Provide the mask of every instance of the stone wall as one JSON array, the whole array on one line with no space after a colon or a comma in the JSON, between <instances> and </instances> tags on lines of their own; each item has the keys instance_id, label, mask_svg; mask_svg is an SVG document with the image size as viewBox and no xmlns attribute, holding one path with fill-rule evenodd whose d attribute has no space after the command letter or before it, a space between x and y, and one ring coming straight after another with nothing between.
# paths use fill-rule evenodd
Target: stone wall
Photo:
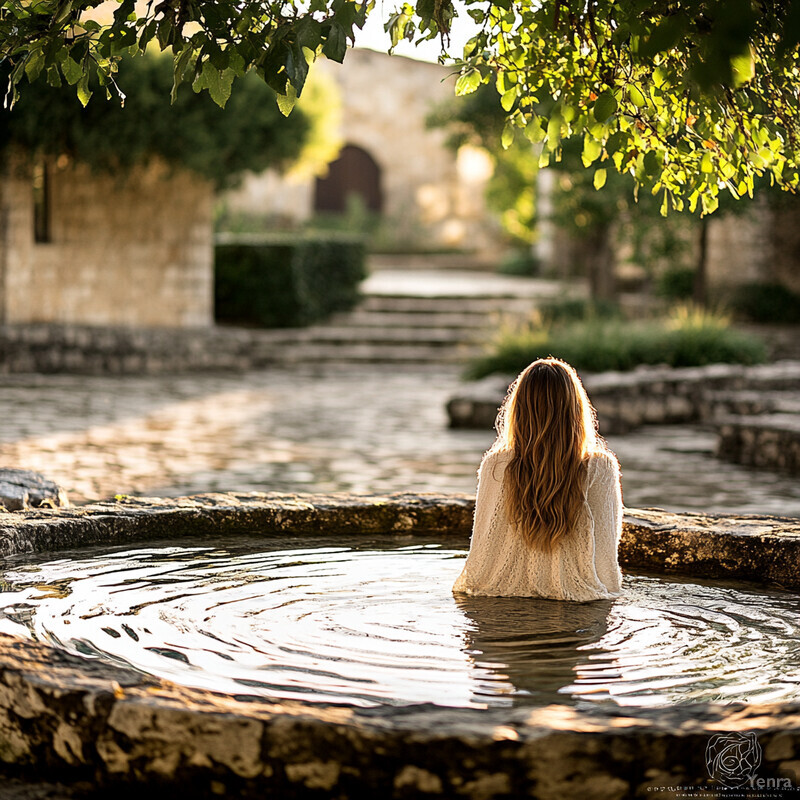
<instances>
[{"instance_id":1,"label":"stone wall","mask_svg":"<svg viewBox=\"0 0 800 800\"><path fill-rule=\"evenodd\" d=\"M716 456L742 464L756 467L778 469L795 474L800 474L800 414L782 414L778 413L757 416L725 417L718 422L719 437L716 449Z\"/></svg>"},{"instance_id":2,"label":"stone wall","mask_svg":"<svg viewBox=\"0 0 800 800\"><path fill-rule=\"evenodd\" d=\"M182 327L209 326L213 319L213 253L212 230L213 194L211 184L186 172L171 172L158 165L117 176L95 173L62 157L57 161L48 161L50 236L47 242L35 242L33 227L33 199L30 166L21 160L11 162L0 183L0 322L8 324L49 322L67 324Z\"/></svg>"},{"instance_id":3,"label":"stone wall","mask_svg":"<svg viewBox=\"0 0 800 800\"><path fill-rule=\"evenodd\" d=\"M786 197L782 206L773 213L769 233L771 246L768 252L767 274L770 282L780 282L796 293L800 294L800 204L795 196Z\"/></svg>"},{"instance_id":4,"label":"stone wall","mask_svg":"<svg viewBox=\"0 0 800 800\"><path fill-rule=\"evenodd\" d=\"M0 373L70 373L102 375L107 374L157 374L211 370L240 371L259 368L284 361L286 344L303 337L304 331L286 330L263 330L215 327L183 330L166 328L109 327L35 324L31 325L0 325Z\"/></svg>"},{"instance_id":5,"label":"stone wall","mask_svg":"<svg viewBox=\"0 0 800 800\"><path fill-rule=\"evenodd\" d=\"M702 367L676 369L653 367L643 367L628 373L611 372L586 375L583 381L592 402L596 409L601 432L605 434L624 433L644 424L667 424L688 423L709 420L723 412L763 413L773 411L781 399L769 390L790 390L800 393L800 362L787 360L753 367L719 364ZM491 429L510 382L510 377L493 376L467 386L447 403L447 409L451 427ZM757 397L741 395L755 390L760 393Z\"/></svg>"},{"instance_id":6,"label":"stone wall","mask_svg":"<svg viewBox=\"0 0 800 800\"><path fill-rule=\"evenodd\" d=\"M387 236L406 246L446 246L485 250L494 245L498 229L485 207L483 192L492 167L483 152L464 147L457 155L445 145L446 131L427 128L426 118L437 105L454 99L453 68L365 49L349 50L343 64L322 59L312 67L333 79L341 94L342 122L338 135L342 142L362 148L378 163L381 173ZM261 176L250 176L240 189L225 194L223 200L229 210L304 221L313 215L314 178L287 181L269 172Z\"/></svg>"},{"instance_id":7,"label":"stone wall","mask_svg":"<svg viewBox=\"0 0 800 800\"><path fill-rule=\"evenodd\" d=\"M709 219L708 225L707 276L709 287L714 289L770 280L770 263L774 246L770 236L774 217L765 202L754 202L746 214L714 214Z\"/></svg>"},{"instance_id":8,"label":"stone wall","mask_svg":"<svg viewBox=\"0 0 800 800\"><path fill-rule=\"evenodd\" d=\"M763 198L751 204L746 213L713 215L709 220L707 270L709 286L716 289L757 282L782 284L800 294L800 205L795 197L787 197L783 202L772 207Z\"/></svg>"}]
</instances>

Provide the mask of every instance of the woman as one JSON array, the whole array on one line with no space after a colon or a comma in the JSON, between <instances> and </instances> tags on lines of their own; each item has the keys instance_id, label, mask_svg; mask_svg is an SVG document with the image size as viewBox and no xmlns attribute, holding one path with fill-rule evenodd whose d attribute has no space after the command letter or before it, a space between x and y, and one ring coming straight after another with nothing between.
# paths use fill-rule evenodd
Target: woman
<instances>
[{"instance_id":1,"label":"woman","mask_svg":"<svg viewBox=\"0 0 800 800\"><path fill-rule=\"evenodd\" d=\"M480 465L472 540L465 567L453 586L453 592L495 596L532 596L567 600L586 601L619 596L622 582L617 553L621 531L622 503L618 462L598 434L594 411L574 369L561 360L550 358L535 361L524 370L512 385L498 417L498 437Z\"/></svg>"}]
</instances>

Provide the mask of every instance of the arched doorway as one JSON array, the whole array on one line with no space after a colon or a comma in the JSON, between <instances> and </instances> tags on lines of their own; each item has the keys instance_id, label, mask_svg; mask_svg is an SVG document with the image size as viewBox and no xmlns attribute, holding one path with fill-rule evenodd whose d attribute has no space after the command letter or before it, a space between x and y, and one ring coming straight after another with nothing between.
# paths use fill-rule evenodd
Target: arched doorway
<instances>
[{"instance_id":1,"label":"arched doorway","mask_svg":"<svg viewBox=\"0 0 800 800\"><path fill-rule=\"evenodd\" d=\"M330 164L328 176L316 180L314 199L314 211L326 213L345 213L348 209L348 201L351 196L359 198L365 209L379 214L382 209L381 172L379 166L368 152L361 148L353 145L346 145L342 150L338 159Z\"/></svg>"}]
</instances>

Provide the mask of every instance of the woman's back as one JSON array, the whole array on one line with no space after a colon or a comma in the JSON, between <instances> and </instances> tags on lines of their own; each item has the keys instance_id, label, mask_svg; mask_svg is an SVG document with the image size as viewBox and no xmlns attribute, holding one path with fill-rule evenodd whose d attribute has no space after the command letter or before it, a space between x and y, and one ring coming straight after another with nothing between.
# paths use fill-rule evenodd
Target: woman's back
<instances>
[{"instance_id":1,"label":"woman's back","mask_svg":"<svg viewBox=\"0 0 800 800\"><path fill-rule=\"evenodd\" d=\"M481 595L510 596L533 596L580 601L586 601L617 596L621 586L621 574L618 563L617 550L621 531L622 507L618 461L609 451L587 456L583 489L584 503L574 529L557 542L550 551L529 544L508 516L504 474L511 457L510 451L487 453L480 467L472 540L466 564L452 591Z\"/></svg>"}]
</instances>

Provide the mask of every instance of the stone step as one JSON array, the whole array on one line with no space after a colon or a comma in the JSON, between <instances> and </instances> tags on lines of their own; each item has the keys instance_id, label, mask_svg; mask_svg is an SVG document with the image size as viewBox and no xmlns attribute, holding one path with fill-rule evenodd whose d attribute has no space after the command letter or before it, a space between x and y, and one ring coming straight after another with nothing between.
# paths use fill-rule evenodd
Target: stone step
<instances>
[{"instance_id":1,"label":"stone step","mask_svg":"<svg viewBox=\"0 0 800 800\"><path fill-rule=\"evenodd\" d=\"M705 392L705 398L706 404L703 410L703 419L710 420L728 415L745 416L778 413L800 415L800 395L797 390L776 390L758 391L754 389L730 391L719 390Z\"/></svg>"},{"instance_id":2,"label":"stone step","mask_svg":"<svg viewBox=\"0 0 800 800\"><path fill-rule=\"evenodd\" d=\"M346 344L309 342L295 344L282 349L280 353L275 354L276 362L285 364L300 363L424 363L456 364L465 363L477 350L459 344L446 347L416 344L375 345L367 342Z\"/></svg>"},{"instance_id":3,"label":"stone step","mask_svg":"<svg viewBox=\"0 0 800 800\"><path fill-rule=\"evenodd\" d=\"M488 328L496 318L496 312L466 312L462 313L454 312L445 313L435 312L398 312L358 309L352 312L337 315L331 319L331 325L347 325L356 328L385 327L430 328L470 331Z\"/></svg>"},{"instance_id":4,"label":"stone step","mask_svg":"<svg viewBox=\"0 0 800 800\"><path fill-rule=\"evenodd\" d=\"M794 474L800 474L800 415L795 414L777 413L751 416L733 416L722 418L717 423L718 440L715 453L718 457L749 466L784 471Z\"/></svg>"},{"instance_id":5,"label":"stone step","mask_svg":"<svg viewBox=\"0 0 800 800\"><path fill-rule=\"evenodd\" d=\"M448 270L484 272L494 272L497 259L496 254L490 253L452 252L454 253L414 254L372 253L367 259L369 273L380 270Z\"/></svg>"},{"instance_id":6,"label":"stone step","mask_svg":"<svg viewBox=\"0 0 800 800\"><path fill-rule=\"evenodd\" d=\"M447 346L474 339L470 331L464 332L458 329L417 328L384 326L380 327L353 327L345 325L317 326L305 330L298 340L307 343L325 342L330 343L368 343L373 344L390 343L403 343L426 344L433 346Z\"/></svg>"},{"instance_id":7,"label":"stone step","mask_svg":"<svg viewBox=\"0 0 800 800\"><path fill-rule=\"evenodd\" d=\"M409 313L466 314L487 314L499 312L505 312L517 314L531 312L535 307L535 303L530 298L510 298L443 297L437 298L429 297L387 296L369 295L360 303L359 310L374 311L384 311L394 313Z\"/></svg>"}]
</instances>

